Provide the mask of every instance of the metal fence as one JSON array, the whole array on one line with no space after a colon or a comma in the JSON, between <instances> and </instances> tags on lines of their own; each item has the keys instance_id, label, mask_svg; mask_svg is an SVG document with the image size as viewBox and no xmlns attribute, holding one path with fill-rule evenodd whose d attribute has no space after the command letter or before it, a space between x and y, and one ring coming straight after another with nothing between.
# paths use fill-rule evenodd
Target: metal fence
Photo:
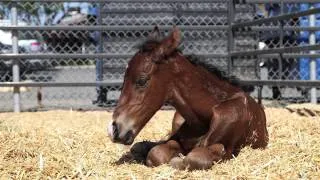
<instances>
[{"instance_id":1,"label":"metal fence","mask_svg":"<svg viewBox=\"0 0 320 180\"><path fill-rule=\"evenodd\" d=\"M101 0L85 1L81 0L71 1L56 0L44 1L37 0L31 1L16 0L12 1L0 1L0 14L2 19L0 27L1 38L0 43L1 52L0 57L0 111L19 111L60 108L94 109L99 106L106 107L114 106L118 97L126 64L136 51L136 46L145 39L154 26L158 25L163 35L167 34L174 24L182 30L183 41L180 47L185 54L194 54L223 69L228 73L238 76L246 83L256 85L256 90L250 95L263 98L265 101L274 99L278 102L316 102L319 95L316 87L320 85L320 55L316 52L320 47L320 7L315 0L284 0L280 1L248 0L244 1L206 0Z\"/></svg>"}]
</instances>

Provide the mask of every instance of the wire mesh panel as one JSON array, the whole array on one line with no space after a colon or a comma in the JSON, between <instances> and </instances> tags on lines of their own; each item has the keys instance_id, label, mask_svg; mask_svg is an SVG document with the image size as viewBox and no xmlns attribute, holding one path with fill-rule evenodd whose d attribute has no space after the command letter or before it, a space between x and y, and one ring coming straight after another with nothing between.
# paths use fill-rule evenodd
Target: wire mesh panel
<instances>
[{"instance_id":1,"label":"wire mesh panel","mask_svg":"<svg viewBox=\"0 0 320 180\"><path fill-rule=\"evenodd\" d=\"M37 55L32 58L23 58L19 59L20 74L20 81L25 82L64 82L68 83L73 82L95 82L96 78L96 58L71 58L67 57L57 58L51 58L49 54L88 54L97 53L97 46L96 31L80 30L58 30L18 29L17 33L18 39L19 53L32 55L43 54L49 55L48 58L37 58ZM33 26L37 27L70 26L83 26L87 27L97 25L97 3L89 3L85 2L81 3L73 2L47 2L39 1L9 2L0 2L1 26L6 27L11 25L12 16L11 11L12 7L17 8L18 15L17 16L19 27L28 27ZM38 87L20 88L21 106L23 110L32 110L35 108L62 108L67 107L82 108L80 107L92 108L96 107L91 103L97 95L95 87ZM9 82L13 80L12 75L13 58L5 60L0 60L0 77L1 82ZM8 35L9 39L0 41L1 49L1 54L5 54L12 53L12 45L11 37L14 31L1 29L1 33ZM12 110L13 106L6 107L12 99L13 88L2 87L1 99L8 99L0 103L1 110Z\"/></svg>"},{"instance_id":2,"label":"wire mesh panel","mask_svg":"<svg viewBox=\"0 0 320 180\"><path fill-rule=\"evenodd\" d=\"M12 36L16 34L18 39L18 52L24 55L19 58L20 73L19 77L22 82L75 83L101 83L118 82L111 85L102 85L79 87L43 87L37 86L21 89L20 95L23 110L38 108L51 108L67 107L92 109L98 106L114 106L119 96L122 82L127 63L137 50L138 45L145 41L155 25L159 26L162 36L167 36L175 24L182 30L182 42L179 48L187 55L194 54L225 71L229 71L230 63L232 74L237 76L244 80L306 80L311 78L307 65L311 59L299 57L283 57L278 54L270 56L237 56L232 58L232 62L229 61L230 33L231 22L236 23L248 22L288 13L301 11L309 8L310 4L300 3L277 3L258 4L254 3L241 3L235 4L234 20L230 21L230 7L228 3L234 1L223 1L219 0L205 1L180 0L176 1L95 1L67 2L53 1L0 1L0 54L13 54ZM306 39L312 31L300 30L295 28L304 27L309 16L269 23L265 23L247 28L233 29L233 51L237 52L262 49L264 50L282 47L291 47L302 46L309 43ZM15 58L0 59L0 82L13 82L12 67ZM275 86L263 90L265 97L274 97L278 99L293 94L289 88ZM12 110L12 106L8 106L8 101L12 98L13 88L1 87L0 98L8 100L0 103L0 110ZM292 92L297 90L302 98L309 94L309 88L295 88ZM13 8L17 9L17 28L11 26ZM257 91L251 95L256 96Z\"/></svg>"},{"instance_id":3,"label":"wire mesh panel","mask_svg":"<svg viewBox=\"0 0 320 180\"><path fill-rule=\"evenodd\" d=\"M249 51L253 53L255 51L262 50L271 52L264 55L250 55L250 53L244 57L246 60L240 62L246 69L249 67L243 64L253 64L256 70L255 74L257 79L266 80L311 80L310 72L311 72L310 66L311 58L302 55L313 53L309 50L297 49L300 47L310 45L316 45L320 43L320 38L317 37L317 31L304 30L303 28L310 27L319 27L318 20L320 23L319 15L315 15L315 25L311 25L310 22L311 15L305 16L298 16L290 18L280 17L281 16L290 15L290 13L296 13L309 10L313 7L314 8L318 7L320 4L315 3L315 4L306 2L306 1L279 2L272 1L274 2L260 3L259 4L247 2L255 8L251 17L251 21L262 20L274 17L274 20L253 24L236 29L235 36L235 51L242 52ZM301 87L291 88L285 86L273 85L275 86L266 87L263 92L263 97L270 97L277 100L290 99L290 101L298 101L310 102L310 88ZM315 33L316 39L314 44L310 41L312 33ZM235 23L251 23L249 21L238 19ZM238 43L241 39L246 41L248 43ZM278 49L283 48L279 51L276 51L272 54L273 49ZM320 67L320 63L316 61L318 69ZM235 8L239 8L244 4L240 4ZM237 13L235 17L240 16ZM248 44L247 47L243 45Z\"/></svg>"},{"instance_id":4,"label":"wire mesh panel","mask_svg":"<svg viewBox=\"0 0 320 180\"><path fill-rule=\"evenodd\" d=\"M104 52L119 54L124 53L134 54L136 51L136 45L143 42L147 37L154 25L158 25L163 36L168 35L173 25L179 25L182 32L182 42L180 48L184 54L191 54L200 55L202 59L226 71L228 62L227 55L228 43L227 39L228 35L227 27L228 23L228 2L224 1L200 2L202 1L192 2L175 2L167 3L158 2L146 3L142 2L138 3L107 3L103 6L102 21L103 25L121 27L117 30L103 31L103 48ZM127 58L115 58L104 60L103 71L103 79L114 78L119 79L123 78L125 64L126 64L130 57ZM244 5L239 11L246 16L241 16L242 19L250 19L253 9L245 8L251 5ZM143 27L149 27L137 30L133 30L129 28L134 26ZM213 54L222 56L220 58L209 56ZM241 74L239 70L238 72L239 76Z\"/></svg>"},{"instance_id":5,"label":"wire mesh panel","mask_svg":"<svg viewBox=\"0 0 320 180\"><path fill-rule=\"evenodd\" d=\"M185 54L222 54L226 55L227 43L227 2L218 1L206 2L187 1L175 2L162 1L152 2L102 2L54 2L30 1L28 2L1 2L2 14L3 19L8 19L7 24L2 23L2 26L10 26L11 12L11 7L18 7L18 25L25 27L35 26L48 27L48 29L18 29L19 48L21 46L21 53L28 54L67 54L92 54L103 53L111 55L105 58L71 58L67 57L57 58L29 58L20 60L20 80L30 82L99 82L122 81L126 64L137 50L137 46L145 40L155 24L159 26L163 37L169 33L173 25L181 26L183 41L180 47ZM37 107L73 107L77 108L115 105L120 92L120 86L98 86L96 87L70 87L66 88L60 87L33 87L25 91L21 91L22 107L25 110ZM1 60L1 82L12 82L12 60ZM226 58L213 58L202 56L207 61L225 68L227 64ZM54 29L50 27L67 25L77 27L82 25L83 29ZM2 48L5 53L11 53L12 46L10 41L8 47ZM105 29L89 30L93 27L109 27ZM2 95L11 97L12 90ZM215 30L213 26L221 26L222 28ZM19 42L26 41L24 45Z\"/></svg>"}]
</instances>

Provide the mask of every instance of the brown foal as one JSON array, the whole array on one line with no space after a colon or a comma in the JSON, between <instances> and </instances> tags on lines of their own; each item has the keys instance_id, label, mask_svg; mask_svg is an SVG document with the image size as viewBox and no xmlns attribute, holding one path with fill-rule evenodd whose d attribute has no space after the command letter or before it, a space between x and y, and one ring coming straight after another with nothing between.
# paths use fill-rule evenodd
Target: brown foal
<instances>
[{"instance_id":1,"label":"brown foal","mask_svg":"<svg viewBox=\"0 0 320 180\"><path fill-rule=\"evenodd\" d=\"M168 140L151 145L147 143L136 143L130 151L145 158L144 162L149 166L157 166L168 162L174 167L180 169L210 169L213 163L229 159L237 155L242 147L248 145L254 148L265 148L268 143L268 134L266 126L266 119L263 107L247 94L235 80L226 77L216 67L207 67L200 62L196 62L184 56L177 48L180 43L180 30L174 26L172 33L163 39L158 41L159 31L157 27L152 33L153 40L146 41L130 61L126 70L122 91L116 108L113 115L113 122L109 125L108 134L114 142L130 145L141 130L151 118L161 107L166 102L177 109L173 119L171 136Z\"/></svg>"}]
</instances>

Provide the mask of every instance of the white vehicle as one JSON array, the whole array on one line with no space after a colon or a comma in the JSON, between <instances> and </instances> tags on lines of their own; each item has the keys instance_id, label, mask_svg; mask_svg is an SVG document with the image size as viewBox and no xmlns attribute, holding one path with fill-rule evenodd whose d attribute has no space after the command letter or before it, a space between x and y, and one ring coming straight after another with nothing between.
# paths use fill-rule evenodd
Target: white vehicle
<instances>
[{"instance_id":1,"label":"white vehicle","mask_svg":"<svg viewBox=\"0 0 320 180\"><path fill-rule=\"evenodd\" d=\"M41 42L36 39L18 39L18 52L21 53L38 53L42 51L42 46ZM10 31L6 31L0 30L0 54L12 54L12 32ZM1 69L11 69L12 60L8 60L10 61L1 61L2 66ZM27 64L31 65L40 63L39 60L35 59L31 59L29 60L25 60L23 64ZM0 20L0 27L1 25L5 26L11 24L10 20ZM19 21L18 24L20 26L25 26L28 24L27 23Z\"/></svg>"},{"instance_id":2,"label":"white vehicle","mask_svg":"<svg viewBox=\"0 0 320 180\"><path fill-rule=\"evenodd\" d=\"M19 48L23 48L25 51L23 52L29 53L33 53L40 52L41 50L41 43L36 39L18 39L18 44ZM6 31L0 30L0 43L4 45L8 48L8 47L12 47L12 35L11 31ZM1 48L0 51L1 54L8 53L12 53L12 49L5 49L2 47L0 47ZM10 20L0 20L0 26L10 25ZM18 24L20 26L26 26L27 24L27 23L19 21Z\"/></svg>"}]
</instances>

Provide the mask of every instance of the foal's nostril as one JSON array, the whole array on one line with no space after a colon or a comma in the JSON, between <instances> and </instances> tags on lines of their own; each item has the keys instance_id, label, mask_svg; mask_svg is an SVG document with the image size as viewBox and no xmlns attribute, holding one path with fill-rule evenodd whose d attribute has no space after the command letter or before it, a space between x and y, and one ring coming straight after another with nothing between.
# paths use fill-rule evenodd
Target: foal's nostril
<instances>
[{"instance_id":1,"label":"foal's nostril","mask_svg":"<svg viewBox=\"0 0 320 180\"><path fill-rule=\"evenodd\" d=\"M129 130L124 137L124 143L129 145L132 144L133 140L133 131L131 130Z\"/></svg>"}]
</instances>

